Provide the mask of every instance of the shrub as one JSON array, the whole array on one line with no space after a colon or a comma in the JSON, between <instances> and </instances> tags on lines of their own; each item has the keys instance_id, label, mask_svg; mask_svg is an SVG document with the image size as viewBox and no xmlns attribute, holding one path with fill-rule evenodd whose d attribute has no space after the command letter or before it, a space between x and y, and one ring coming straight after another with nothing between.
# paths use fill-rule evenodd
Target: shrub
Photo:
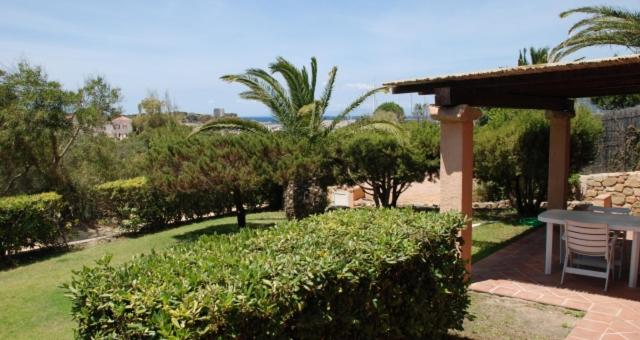
<instances>
[{"instance_id":1,"label":"shrub","mask_svg":"<svg viewBox=\"0 0 640 340\"><path fill-rule=\"evenodd\" d=\"M491 109L486 111L485 124L476 129L474 148L474 175L481 181L493 184L496 193L503 192L511 201L521 215L534 215L538 213L542 202L546 200L548 177L549 124L542 111L530 110ZM577 172L595 159L599 137L602 131L602 123L583 107L578 107L575 118L571 119L571 172Z\"/></svg>"},{"instance_id":2,"label":"shrub","mask_svg":"<svg viewBox=\"0 0 640 340\"><path fill-rule=\"evenodd\" d=\"M219 193L207 191L198 191L186 193L172 193L164 192L152 186L146 177L137 177L131 179L114 181L101 184L95 188L100 213L102 217L115 219L124 229L136 231L142 228L150 229L162 227L168 224L205 216L211 213L221 213L229 210Z\"/></svg>"},{"instance_id":3,"label":"shrub","mask_svg":"<svg viewBox=\"0 0 640 340\"><path fill-rule=\"evenodd\" d=\"M150 179L154 186L168 192L179 192L186 196L200 191L219 192L226 205L233 206L237 215L238 225L243 228L246 224L246 208L251 209L267 200L264 194L269 190L268 185L273 183L274 161L279 155L278 148L274 147L273 139L256 134L245 134L229 135L200 133L189 138L178 139L163 143L154 143L148 157L150 172Z\"/></svg>"},{"instance_id":4,"label":"shrub","mask_svg":"<svg viewBox=\"0 0 640 340\"><path fill-rule=\"evenodd\" d=\"M336 158L341 166L337 169L339 173L338 177L343 184L367 184L363 188L369 194L373 196L376 206L395 207L401 194L408 189L411 183L423 181L429 168L428 164L423 154L414 146L394 136L379 133L379 134L363 131L349 138L340 140L336 149Z\"/></svg>"},{"instance_id":5,"label":"shrub","mask_svg":"<svg viewBox=\"0 0 640 340\"><path fill-rule=\"evenodd\" d=\"M204 236L193 243L179 245L165 252L139 256L119 267L110 266L108 257L100 260L97 266L76 271L71 283L65 286L73 302L72 314L79 323L77 334L81 338L106 337L139 338L145 337L174 338L435 338L444 336L449 328L460 329L469 302L463 261L459 256L457 235L465 220L458 214L418 213L410 210L386 209L360 209L333 212L283 224L267 230L245 229L234 235Z\"/></svg>"},{"instance_id":6,"label":"shrub","mask_svg":"<svg viewBox=\"0 0 640 340\"><path fill-rule=\"evenodd\" d=\"M65 205L61 195L50 192L32 195L24 195L0 198L0 255L12 254L24 247L31 247L37 244L46 246L56 244L64 237L64 222L61 216Z\"/></svg>"}]
</instances>

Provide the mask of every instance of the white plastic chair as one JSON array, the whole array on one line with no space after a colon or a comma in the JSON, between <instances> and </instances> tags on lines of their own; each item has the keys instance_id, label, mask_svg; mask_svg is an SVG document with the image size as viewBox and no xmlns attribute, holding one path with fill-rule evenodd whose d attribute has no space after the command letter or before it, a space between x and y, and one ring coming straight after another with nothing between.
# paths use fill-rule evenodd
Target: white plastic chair
<instances>
[{"instance_id":1,"label":"white plastic chair","mask_svg":"<svg viewBox=\"0 0 640 340\"><path fill-rule=\"evenodd\" d=\"M609 226L606 224L596 224L566 220L564 225L566 241L565 244L565 256L563 270L561 280L561 286L564 282L565 273L602 278L606 279L604 291L607 291L611 268L614 262L614 252L616 237L610 237ZM596 260L600 260L604 259L605 265L605 272L595 270L573 267L573 255L578 255ZM588 267L599 267L592 265L584 261L580 261Z\"/></svg>"},{"instance_id":2,"label":"white plastic chair","mask_svg":"<svg viewBox=\"0 0 640 340\"><path fill-rule=\"evenodd\" d=\"M624 260L626 252L626 231L610 231L613 235L621 239L620 246L615 249L621 253L616 258L614 265L618 267L618 278L620 278L622 274L622 269L624 266ZM597 213L619 215L630 215L631 211L629 208L615 207L603 207L590 205L586 211ZM563 263L565 246L563 245L565 241L564 226L561 226L559 233L559 238L560 242L559 251L559 261L562 266Z\"/></svg>"}]
</instances>

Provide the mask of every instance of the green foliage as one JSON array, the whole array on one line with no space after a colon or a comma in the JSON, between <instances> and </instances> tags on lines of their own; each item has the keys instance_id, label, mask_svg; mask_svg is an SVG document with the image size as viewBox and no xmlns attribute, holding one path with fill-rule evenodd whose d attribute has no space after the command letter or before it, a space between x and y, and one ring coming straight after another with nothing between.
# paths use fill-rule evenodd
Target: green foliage
<instances>
[{"instance_id":1,"label":"green foliage","mask_svg":"<svg viewBox=\"0 0 640 340\"><path fill-rule=\"evenodd\" d=\"M224 203L229 206L234 206L238 217L238 224L243 228L245 224L245 206L254 207L268 199L269 186L274 184L275 160L280 158L279 149L272 140L261 135L247 134L233 134L229 135L213 134L198 134L188 138L162 139L153 144L149 157L152 180L157 187L168 193L179 192L187 194L201 191L214 192L225 198Z\"/></svg>"},{"instance_id":2,"label":"green foliage","mask_svg":"<svg viewBox=\"0 0 640 340\"><path fill-rule=\"evenodd\" d=\"M591 98L591 102L600 108L604 110L613 110L636 106L636 105L640 105L640 94L631 94L629 95L623 95L609 96L595 97Z\"/></svg>"},{"instance_id":3,"label":"green foliage","mask_svg":"<svg viewBox=\"0 0 640 340\"><path fill-rule=\"evenodd\" d=\"M549 48L547 47L540 48L530 47L529 49L525 48L519 52L518 62L518 66L533 65L540 64L544 64L548 62L548 56ZM529 53L529 58L527 58L527 53Z\"/></svg>"},{"instance_id":4,"label":"green foliage","mask_svg":"<svg viewBox=\"0 0 640 340\"><path fill-rule=\"evenodd\" d=\"M579 173L582 168L590 164L594 161L598 151L598 144L604 129L602 121L591 113L588 108L581 106L576 107L576 115L571 121L571 141L570 164L570 173Z\"/></svg>"},{"instance_id":5,"label":"green foliage","mask_svg":"<svg viewBox=\"0 0 640 340\"><path fill-rule=\"evenodd\" d=\"M337 169L339 181L345 184L366 184L364 190L373 196L376 206L395 207L399 196L408 188L411 183L423 181L426 173L431 177L439 170L438 126L434 124L412 122L408 131L410 135L408 139L404 140L393 135L380 133L372 134L366 131L359 132L346 138L339 138L336 146L335 157L339 165Z\"/></svg>"},{"instance_id":6,"label":"green foliage","mask_svg":"<svg viewBox=\"0 0 640 340\"><path fill-rule=\"evenodd\" d=\"M148 114L152 115L156 114L171 114L175 113L177 108L174 106L169 94L168 91L166 91L163 99L160 99L156 91L149 91L147 95L138 105L138 112L141 114Z\"/></svg>"},{"instance_id":7,"label":"green foliage","mask_svg":"<svg viewBox=\"0 0 640 340\"><path fill-rule=\"evenodd\" d=\"M424 119L429 115L428 110L428 106L425 102L424 104L416 103L412 109L412 115L416 120L420 121Z\"/></svg>"},{"instance_id":8,"label":"green foliage","mask_svg":"<svg viewBox=\"0 0 640 340\"><path fill-rule=\"evenodd\" d=\"M134 118L132 123L134 132L139 134L146 131L163 128L174 128L179 125L179 120L177 116L165 113L160 112L156 113L151 113L138 115Z\"/></svg>"},{"instance_id":9,"label":"green foliage","mask_svg":"<svg viewBox=\"0 0 640 340\"><path fill-rule=\"evenodd\" d=\"M474 148L475 177L482 181L491 184L493 192L504 192L521 215L532 215L538 212L541 202L546 199L548 174L549 124L542 111L528 110L491 109L486 111L486 123L476 130ZM595 159L599 137L602 132L602 123L584 108L579 107L571 123L571 172L577 172Z\"/></svg>"},{"instance_id":10,"label":"green foliage","mask_svg":"<svg viewBox=\"0 0 640 340\"><path fill-rule=\"evenodd\" d=\"M230 236L205 236L193 243L179 245L167 251L138 257L120 267L110 266L108 257L99 261L95 267L78 270L66 290L73 301L73 316L78 322L77 335L82 338L122 337L195 338L442 338L451 328L460 329L469 303L464 265L457 248L458 232L463 225L463 217L454 214L416 213L409 210L361 209L329 213L259 231L247 229Z\"/></svg>"},{"instance_id":11,"label":"green foliage","mask_svg":"<svg viewBox=\"0 0 640 340\"><path fill-rule=\"evenodd\" d=\"M613 45L626 47L636 52L640 51L640 12L634 12L621 8L606 6L589 6L572 9L561 13L559 17L564 18L574 14L584 14L589 17L580 20L571 27L569 31L569 37L557 46L552 49L550 57L551 61L558 61L567 56L587 47Z\"/></svg>"},{"instance_id":12,"label":"green foliage","mask_svg":"<svg viewBox=\"0 0 640 340\"><path fill-rule=\"evenodd\" d=\"M84 87L75 92L67 91L57 82L48 80L46 73L40 68L21 62L15 71L4 73L0 78L0 157L3 161L0 167L0 177L5 185L0 190L0 194L40 192L50 190L64 190L72 182L64 165L63 160L81 132L89 132L111 114L117 111L115 104L119 99L119 90L112 88L100 77L87 80Z\"/></svg>"},{"instance_id":13,"label":"green foliage","mask_svg":"<svg viewBox=\"0 0 640 340\"><path fill-rule=\"evenodd\" d=\"M95 187L95 194L98 204L98 208L103 218L114 219L118 225L127 230L134 231L146 229L162 228L169 224L202 217L212 213L221 213L229 209L223 205L224 201L218 193L204 190L187 194L181 193L167 193L153 186L145 176L130 179L108 182Z\"/></svg>"},{"instance_id":14,"label":"green foliage","mask_svg":"<svg viewBox=\"0 0 640 340\"><path fill-rule=\"evenodd\" d=\"M61 215L65 205L61 195L51 192L32 195L23 195L0 198L0 256L14 253L23 248L38 245L47 246L57 244L64 237L64 221Z\"/></svg>"},{"instance_id":15,"label":"green foliage","mask_svg":"<svg viewBox=\"0 0 640 340\"><path fill-rule=\"evenodd\" d=\"M316 98L317 80L317 59L311 58L310 68L298 68L282 57L278 57L275 62L269 65L269 70L251 68L240 74L224 75L222 79L229 82L239 83L248 89L239 95L245 99L259 102L269 108L274 118L281 126L281 130L276 133L271 133L244 120L217 119L211 121L202 126L199 132L229 130L263 134L284 141L294 153L281 163L280 173L283 180L280 184L286 185L284 207L288 218L302 218L312 213L322 212L326 206L325 199L312 199L305 201L305 198L315 197L326 190L326 174L331 173L324 161L319 161L319 156L326 154L327 140L341 122L370 96L386 89L380 88L371 90L359 97L338 114L329 124L323 124L333 92L338 67L332 67L320 96Z\"/></svg>"},{"instance_id":16,"label":"green foliage","mask_svg":"<svg viewBox=\"0 0 640 340\"><path fill-rule=\"evenodd\" d=\"M373 114L373 119L380 120L389 120L397 122L403 122L405 118L405 114L404 110L401 106L394 102L386 102L379 105L375 110Z\"/></svg>"}]
</instances>

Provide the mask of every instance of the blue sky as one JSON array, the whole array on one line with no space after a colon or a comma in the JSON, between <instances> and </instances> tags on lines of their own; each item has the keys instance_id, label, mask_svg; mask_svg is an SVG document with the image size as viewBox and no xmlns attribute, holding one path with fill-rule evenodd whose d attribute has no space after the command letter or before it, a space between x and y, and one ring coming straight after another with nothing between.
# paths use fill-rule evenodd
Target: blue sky
<instances>
[{"instance_id":1,"label":"blue sky","mask_svg":"<svg viewBox=\"0 0 640 340\"><path fill-rule=\"evenodd\" d=\"M515 65L519 48L531 46L553 46L565 38L569 26L579 18L560 19L557 13L573 7L604 4L603 1L578 0L492 1L485 0L413 1L163 1L0 1L0 67L10 68L23 58L44 67L52 79L58 80L70 89L80 87L87 76L102 74L114 85L122 88L124 96L122 105L127 113L136 113L137 104L150 90L169 91L180 110L210 113L215 106L245 116L269 115L261 105L240 99L241 86L223 82L219 78L222 74L239 73L250 67L265 67L280 55L299 65L308 64L310 56L318 57L321 83L332 65L338 66L338 77L330 112L339 110L369 87L386 81ZM376 103L392 100L408 108L411 102L424 102L424 97L405 95L377 95ZM600 48L581 51L576 57L600 57L630 53L624 49ZM639 10L638 0L610 1L605 4ZM370 112L375 104L372 98L361 107L360 113Z\"/></svg>"}]
</instances>

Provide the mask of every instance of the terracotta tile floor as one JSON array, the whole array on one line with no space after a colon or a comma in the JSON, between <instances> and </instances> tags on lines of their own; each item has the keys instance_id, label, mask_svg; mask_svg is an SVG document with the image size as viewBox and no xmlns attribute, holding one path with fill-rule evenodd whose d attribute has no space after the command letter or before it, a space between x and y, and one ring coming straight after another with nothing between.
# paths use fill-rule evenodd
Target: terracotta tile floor
<instances>
[{"instance_id":1,"label":"terracotta tile floor","mask_svg":"<svg viewBox=\"0 0 640 340\"><path fill-rule=\"evenodd\" d=\"M545 233L544 227L539 229L473 265L473 282L470 288L475 291L485 292L571 308L587 312L585 317L578 322L567 339L640 339L640 288L632 289L627 287L627 274L623 273L622 278L610 280L608 293L603 292L604 280L567 274L564 285L560 287L561 266L555 257L552 275L544 275L544 255ZM557 243L554 249L554 257L557 256Z\"/></svg>"}]
</instances>

